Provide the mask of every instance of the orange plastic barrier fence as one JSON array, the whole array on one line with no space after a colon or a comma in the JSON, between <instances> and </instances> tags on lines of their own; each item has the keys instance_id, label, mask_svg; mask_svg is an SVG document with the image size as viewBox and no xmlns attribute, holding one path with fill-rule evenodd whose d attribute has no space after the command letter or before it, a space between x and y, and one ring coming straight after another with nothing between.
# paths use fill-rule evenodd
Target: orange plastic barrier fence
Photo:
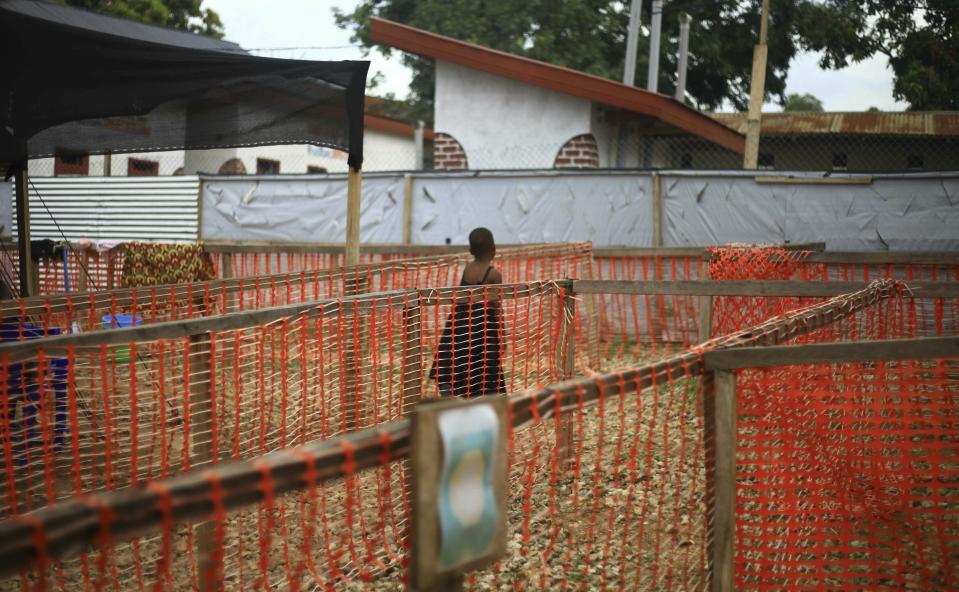
<instances>
[{"instance_id":1,"label":"orange plastic barrier fence","mask_svg":"<svg viewBox=\"0 0 959 592\"><path fill-rule=\"evenodd\" d=\"M22 587L38 589L302 589L396 589L403 585L409 544L404 459L409 453L409 422L378 423L398 416L383 395L363 400L381 406L361 424L373 429L309 443L305 439L340 433L345 412L323 414L321 404L335 411L337 400L296 392L304 387L297 375L332 381L332 363L318 343L334 335L389 335L391 299L409 304L409 294L348 300L282 322L288 344L307 342L274 365L269 355L254 354L252 375L278 380L279 389L254 383L253 403L238 432L215 419L217 442L235 442L248 461L156 481L124 491L78 499L0 524L0 553L9 575L11 565L32 566L21 576ZM507 557L490 569L466 575L467 589L702 589L709 585L709 483L712 453L704 411L702 348L643 365L512 394L509 441L509 541ZM876 365L863 365L861 396L851 397L843 374L820 373L821 382L767 380L742 409L739 427L744 444L740 536L747 536L737 577L745 588L859 587L876 573L894 583L954 584L954 566L941 560L941 550L953 551L957 538L951 527L934 532L926 526L949 517L950 482L926 479L956 476L951 441L937 440L924 426L932 421L944 430L953 414L955 382L952 366L915 365L924 372L905 373L888 364L891 388L876 384ZM884 283L796 311L704 344L706 349L789 342L859 339L910 334L909 316L899 287ZM298 403L313 413L294 413L291 427L265 426L262 418ZM835 516L877 516L889 516L872 534L862 534L861 521L833 522ZM208 346L211 368L220 355L241 351L214 337ZM215 380L213 401L230 411L229 381ZM826 466L807 447L832 447L843 464ZM387 372L382 349L370 343L369 371ZM251 339L252 350L285 340L282 328L274 327L269 339ZM560 309L566 293L532 285ZM409 370L372 384L416 383ZM418 294L426 310L454 294ZM879 558L857 556L863 540L887 554ZM886 413L871 393L888 392L890 408L910 413ZM899 466L888 466L880 453L890 447L899 449ZM403 335L415 334L415 316L403 311ZM900 385L919 398L932 386L932 402L901 397ZM886 478L903 474L924 476L906 493L907 481ZM795 435L804 430L824 432L826 443ZM901 511L918 530L896 529ZM779 395L788 390L797 401L819 401L809 409ZM295 447L261 457L264 447L283 445ZM827 546L814 560L805 556L810 545ZM236 376L228 363L212 375ZM888 577L886 556L900 561ZM525 310L534 310L540 296L531 294ZM393 357L411 353L394 342ZM833 582L833 563L845 568ZM191 434L204 433L191 417ZM501 294L502 311L508 310L508 295ZM549 347L548 359L558 359L556 347ZM369 314L348 316L358 306ZM58 468L48 463L43 479ZM919 557L933 547L940 555ZM917 425L919 441L908 434ZM496 301L487 291L481 302Z\"/></svg>"}]
</instances>

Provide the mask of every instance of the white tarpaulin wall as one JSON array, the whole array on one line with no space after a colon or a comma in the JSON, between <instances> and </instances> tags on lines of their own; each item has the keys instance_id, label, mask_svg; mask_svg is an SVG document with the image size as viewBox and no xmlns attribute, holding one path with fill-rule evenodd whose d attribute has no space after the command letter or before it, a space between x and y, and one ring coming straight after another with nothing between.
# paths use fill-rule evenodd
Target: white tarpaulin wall
<instances>
[{"instance_id":1,"label":"white tarpaulin wall","mask_svg":"<svg viewBox=\"0 0 959 592\"><path fill-rule=\"evenodd\" d=\"M201 239L208 241L260 241L332 243L345 241L347 194L346 177L273 176L208 177L203 179ZM361 241L371 243L400 243L402 239L402 218L404 179L402 175L382 176L370 175L363 179L361 210Z\"/></svg>"},{"instance_id":2,"label":"white tarpaulin wall","mask_svg":"<svg viewBox=\"0 0 959 592\"><path fill-rule=\"evenodd\" d=\"M747 177L684 176L678 177L663 176L663 195L664 216L663 233L665 246L704 246L737 242L756 243L795 243L824 242L828 251L922 250L931 251L959 250L959 178L873 178L872 184L854 185L842 184L826 185L757 183L751 175Z\"/></svg>"},{"instance_id":3,"label":"white tarpaulin wall","mask_svg":"<svg viewBox=\"0 0 959 592\"><path fill-rule=\"evenodd\" d=\"M919 250L932 251L959 250L959 175L931 174L876 176L867 184L758 183L753 172L694 172L662 172L663 246L703 246L733 243L825 242L827 250ZM595 246L652 246L652 182L649 173L571 172L554 171L538 173L421 173L414 176L410 235L414 244L466 244L469 231L477 226L490 227L500 244L591 240ZM208 177L203 179L202 239L210 241L342 242L345 238L346 177L280 177ZM366 175L363 180L361 240L370 243L399 243L402 239L404 178L399 175Z\"/></svg>"},{"instance_id":4,"label":"white tarpaulin wall","mask_svg":"<svg viewBox=\"0 0 959 592\"><path fill-rule=\"evenodd\" d=\"M500 174L472 177L452 176L424 176L415 179L411 238L415 244L443 244L449 239L452 244L467 244L469 231L478 226L488 226L499 243L532 243L592 240L596 246L615 245L651 246L653 229L651 215L651 179L649 175L587 174L551 174Z\"/></svg>"}]
</instances>

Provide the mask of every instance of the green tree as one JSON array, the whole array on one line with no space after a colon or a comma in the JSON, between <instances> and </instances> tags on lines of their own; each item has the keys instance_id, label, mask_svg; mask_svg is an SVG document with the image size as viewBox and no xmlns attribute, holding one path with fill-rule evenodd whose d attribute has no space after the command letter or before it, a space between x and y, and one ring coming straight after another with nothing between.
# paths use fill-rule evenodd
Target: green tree
<instances>
[{"instance_id":1,"label":"green tree","mask_svg":"<svg viewBox=\"0 0 959 592\"><path fill-rule=\"evenodd\" d=\"M219 38L223 37L223 24L218 14L213 10L201 7L202 0L54 0L60 3L92 10L121 17L213 36Z\"/></svg>"},{"instance_id":2,"label":"green tree","mask_svg":"<svg viewBox=\"0 0 959 592\"><path fill-rule=\"evenodd\" d=\"M783 105L783 111L788 112L823 112L824 110L822 102L818 98L811 94L804 94L792 93L786 96L786 100Z\"/></svg>"},{"instance_id":3,"label":"green tree","mask_svg":"<svg viewBox=\"0 0 959 592\"><path fill-rule=\"evenodd\" d=\"M822 0L818 2L804 2L799 11L799 28L803 34L800 40L803 48L823 52L820 64L822 68L840 69L878 54L886 56L894 74L893 97L909 103L911 110L959 110L959 3L955 0Z\"/></svg>"},{"instance_id":4,"label":"green tree","mask_svg":"<svg viewBox=\"0 0 959 592\"><path fill-rule=\"evenodd\" d=\"M618 80L622 78L630 1L598 0L526 0L362 0L352 12L333 11L338 25L353 32L353 41L373 48L369 33L369 18L374 15L459 39ZM758 39L761 0L671 0L664 3L663 28L659 88L668 94L674 86L678 43L678 16L684 12L692 15L687 90L701 109L716 109L729 100L736 109L747 109L753 49ZM790 60L795 56L798 12L795 2L772 2L769 36L769 54L765 94L784 102L785 79ZM412 68L411 102L432 104L434 71L431 61L404 53L403 62ZM646 81L649 37L642 37L639 45L636 81ZM644 0L643 19L648 24L652 0ZM390 47L378 46L389 54Z\"/></svg>"}]
</instances>

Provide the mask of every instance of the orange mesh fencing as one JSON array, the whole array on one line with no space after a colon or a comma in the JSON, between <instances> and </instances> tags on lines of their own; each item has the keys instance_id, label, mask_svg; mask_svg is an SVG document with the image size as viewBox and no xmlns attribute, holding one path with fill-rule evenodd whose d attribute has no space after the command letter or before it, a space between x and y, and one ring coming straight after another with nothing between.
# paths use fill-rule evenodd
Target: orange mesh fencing
<instances>
[{"instance_id":1,"label":"orange mesh fencing","mask_svg":"<svg viewBox=\"0 0 959 592\"><path fill-rule=\"evenodd\" d=\"M278 258L272 274L234 277L205 282L126 289L105 290L3 301L0 308L9 332L16 332L19 338L50 334L97 330L112 326L111 320L126 314L120 321L149 324L171 320L191 319L226 312L266 308L338 297L344 295L344 279L352 278L367 292L452 286L459 280L460 270L466 259L464 255L446 255L409 259L393 258L370 255L384 261L366 263L355 269L332 267L312 269L290 269L298 260L294 258ZM586 278L590 272L591 248L587 242L501 249L495 264L501 267L507 282L537 281L555 278ZM325 263L326 258L309 254L303 261ZM240 253L259 261L263 253ZM254 266L246 271L267 271L267 266ZM218 257L214 257L221 273L224 262ZM277 253L286 257L301 254Z\"/></svg>"},{"instance_id":2,"label":"orange mesh fencing","mask_svg":"<svg viewBox=\"0 0 959 592\"><path fill-rule=\"evenodd\" d=\"M563 345L573 335L565 326L563 289L551 282L416 293L408 291L326 301L204 319L191 326L175 323L6 344L0 357L4 481L0 502L4 515L15 516L71 495L128 486L227 458L244 458L396 419L424 386L436 393L436 383L426 375L439 354L438 324L430 324L457 298L477 307L495 303L501 317L496 327L469 318L460 330L471 342L451 350L453 374L499 372L503 376L499 392L560 379Z\"/></svg>"},{"instance_id":3,"label":"orange mesh fencing","mask_svg":"<svg viewBox=\"0 0 959 592\"><path fill-rule=\"evenodd\" d=\"M634 357L640 353L652 355L698 342L698 297L682 295L638 295L614 294L596 296L595 300L601 322L600 337L602 344L601 356L605 359L620 360L627 357ZM641 281L662 280L671 281L703 279L703 262L701 256L650 255L630 257L596 257L594 278L598 280L626 281Z\"/></svg>"},{"instance_id":4,"label":"orange mesh fencing","mask_svg":"<svg viewBox=\"0 0 959 592\"><path fill-rule=\"evenodd\" d=\"M736 246L730 245L718 248L710 248L709 279L718 280L748 279L753 280L792 280L803 259L809 255L810 251L790 250L780 246L762 245ZM713 299L712 334L725 334L754 325L772 317L780 315L799 306L799 300L794 298L776 298L745 296L722 296Z\"/></svg>"},{"instance_id":5,"label":"orange mesh fencing","mask_svg":"<svg viewBox=\"0 0 959 592\"><path fill-rule=\"evenodd\" d=\"M396 589L403 586L409 541L405 538L409 515L402 461L408 453L410 423L398 417L407 385L417 393L425 363L397 371L388 358L431 359L430 330L422 331L431 306L453 305L455 298L495 300L486 287L467 291L405 293L339 300L241 332L237 347L235 329L217 330L210 339L177 346L174 357L157 356L154 367L173 368L165 392L180 389L173 406L184 410L208 366L212 370L210 422L199 414L180 416L189 427L188 452L176 448L168 473L191 467L195 444L206 445L224 465L164 478L128 435L146 430L143 419L158 396L135 380L138 405L116 396L105 397L115 414L130 408L129 422L103 427L116 439L126 438L125 454L109 457L117 490L135 481L142 486L78 499L0 523L0 569L32 566L21 575L20 586L37 589L174 589L210 587L229 589ZM509 540L507 557L491 568L467 575L468 589L703 589L709 583L709 445L703 407L702 352L699 348L646 364L543 387L531 383L510 397L509 468ZM708 348L839 338L853 334L863 338L909 331L899 288L883 282L860 292L821 303L710 342ZM559 341L542 349L520 342L514 352L543 352L545 369L558 360L569 332L562 290L545 283L517 294L499 293L504 312L512 295L528 299L518 310L553 309L529 323L566 322L549 330ZM58 496L58 462L43 462L33 478L50 500L72 498L70 490ZM779 430L759 440L766 464L792 442ZM237 420L234 380L244 381L253 376L251 393ZM799 470L782 464L765 486L777 497L776 488L796 489L780 477ZM359 426L372 429L344 433L357 400L362 402ZM381 394L351 399L360 376ZM322 344L351 335L367 337L327 350ZM867 463L876 459L857 456L851 439L845 441L849 461ZM333 361L367 348L360 365ZM46 457L55 449L55 432L50 432L40 449ZM70 440L70 458L87 453L87 444ZM772 534L779 524L771 512L761 528ZM0 349L10 371L10 345ZM837 431L824 412L822 429ZM75 463L66 462L66 476L76 475ZM421 303L419 322L408 305ZM101 344L101 351L109 361L110 344ZM548 380L547 374L530 375L529 380Z\"/></svg>"}]
</instances>

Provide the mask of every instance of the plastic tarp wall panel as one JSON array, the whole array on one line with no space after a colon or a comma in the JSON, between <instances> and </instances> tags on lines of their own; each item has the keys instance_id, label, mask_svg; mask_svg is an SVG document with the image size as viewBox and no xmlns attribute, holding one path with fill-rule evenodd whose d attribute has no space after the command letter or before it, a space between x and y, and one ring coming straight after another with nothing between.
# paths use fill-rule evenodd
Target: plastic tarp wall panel
<instances>
[{"instance_id":1,"label":"plastic tarp wall panel","mask_svg":"<svg viewBox=\"0 0 959 592\"><path fill-rule=\"evenodd\" d=\"M253 177L203 178L201 238L208 241L316 242L321 243L344 242L346 233L347 185L345 179L302 179ZM363 179L361 205L361 241L371 243L402 243L402 219L404 179L398 176L368 177Z\"/></svg>"},{"instance_id":2,"label":"plastic tarp wall panel","mask_svg":"<svg viewBox=\"0 0 959 592\"><path fill-rule=\"evenodd\" d=\"M14 194L13 196L14 187L13 182L0 180L0 238L9 239L12 237L13 222L13 208Z\"/></svg>"},{"instance_id":3,"label":"plastic tarp wall panel","mask_svg":"<svg viewBox=\"0 0 959 592\"><path fill-rule=\"evenodd\" d=\"M596 246L622 245L652 246L651 197L652 182L648 175L577 174L573 175L507 175L434 177L425 175L414 179L411 239L416 244L467 244L469 231L478 226L485 226L491 230L499 243L559 242L589 240Z\"/></svg>"},{"instance_id":4,"label":"plastic tarp wall panel","mask_svg":"<svg viewBox=\"0 0 959 592\"><path fill-rule=\"evenodd\" d=\"M856 251L907 250L959 250L959 178L874 179L870 185L809 185L756 183L752 177L699 176L694 177L667 177L663 179L664 241L667 246L699 246L732 243L791 243L824 242L827 250Z\"/></svg>"}]
</instances>

